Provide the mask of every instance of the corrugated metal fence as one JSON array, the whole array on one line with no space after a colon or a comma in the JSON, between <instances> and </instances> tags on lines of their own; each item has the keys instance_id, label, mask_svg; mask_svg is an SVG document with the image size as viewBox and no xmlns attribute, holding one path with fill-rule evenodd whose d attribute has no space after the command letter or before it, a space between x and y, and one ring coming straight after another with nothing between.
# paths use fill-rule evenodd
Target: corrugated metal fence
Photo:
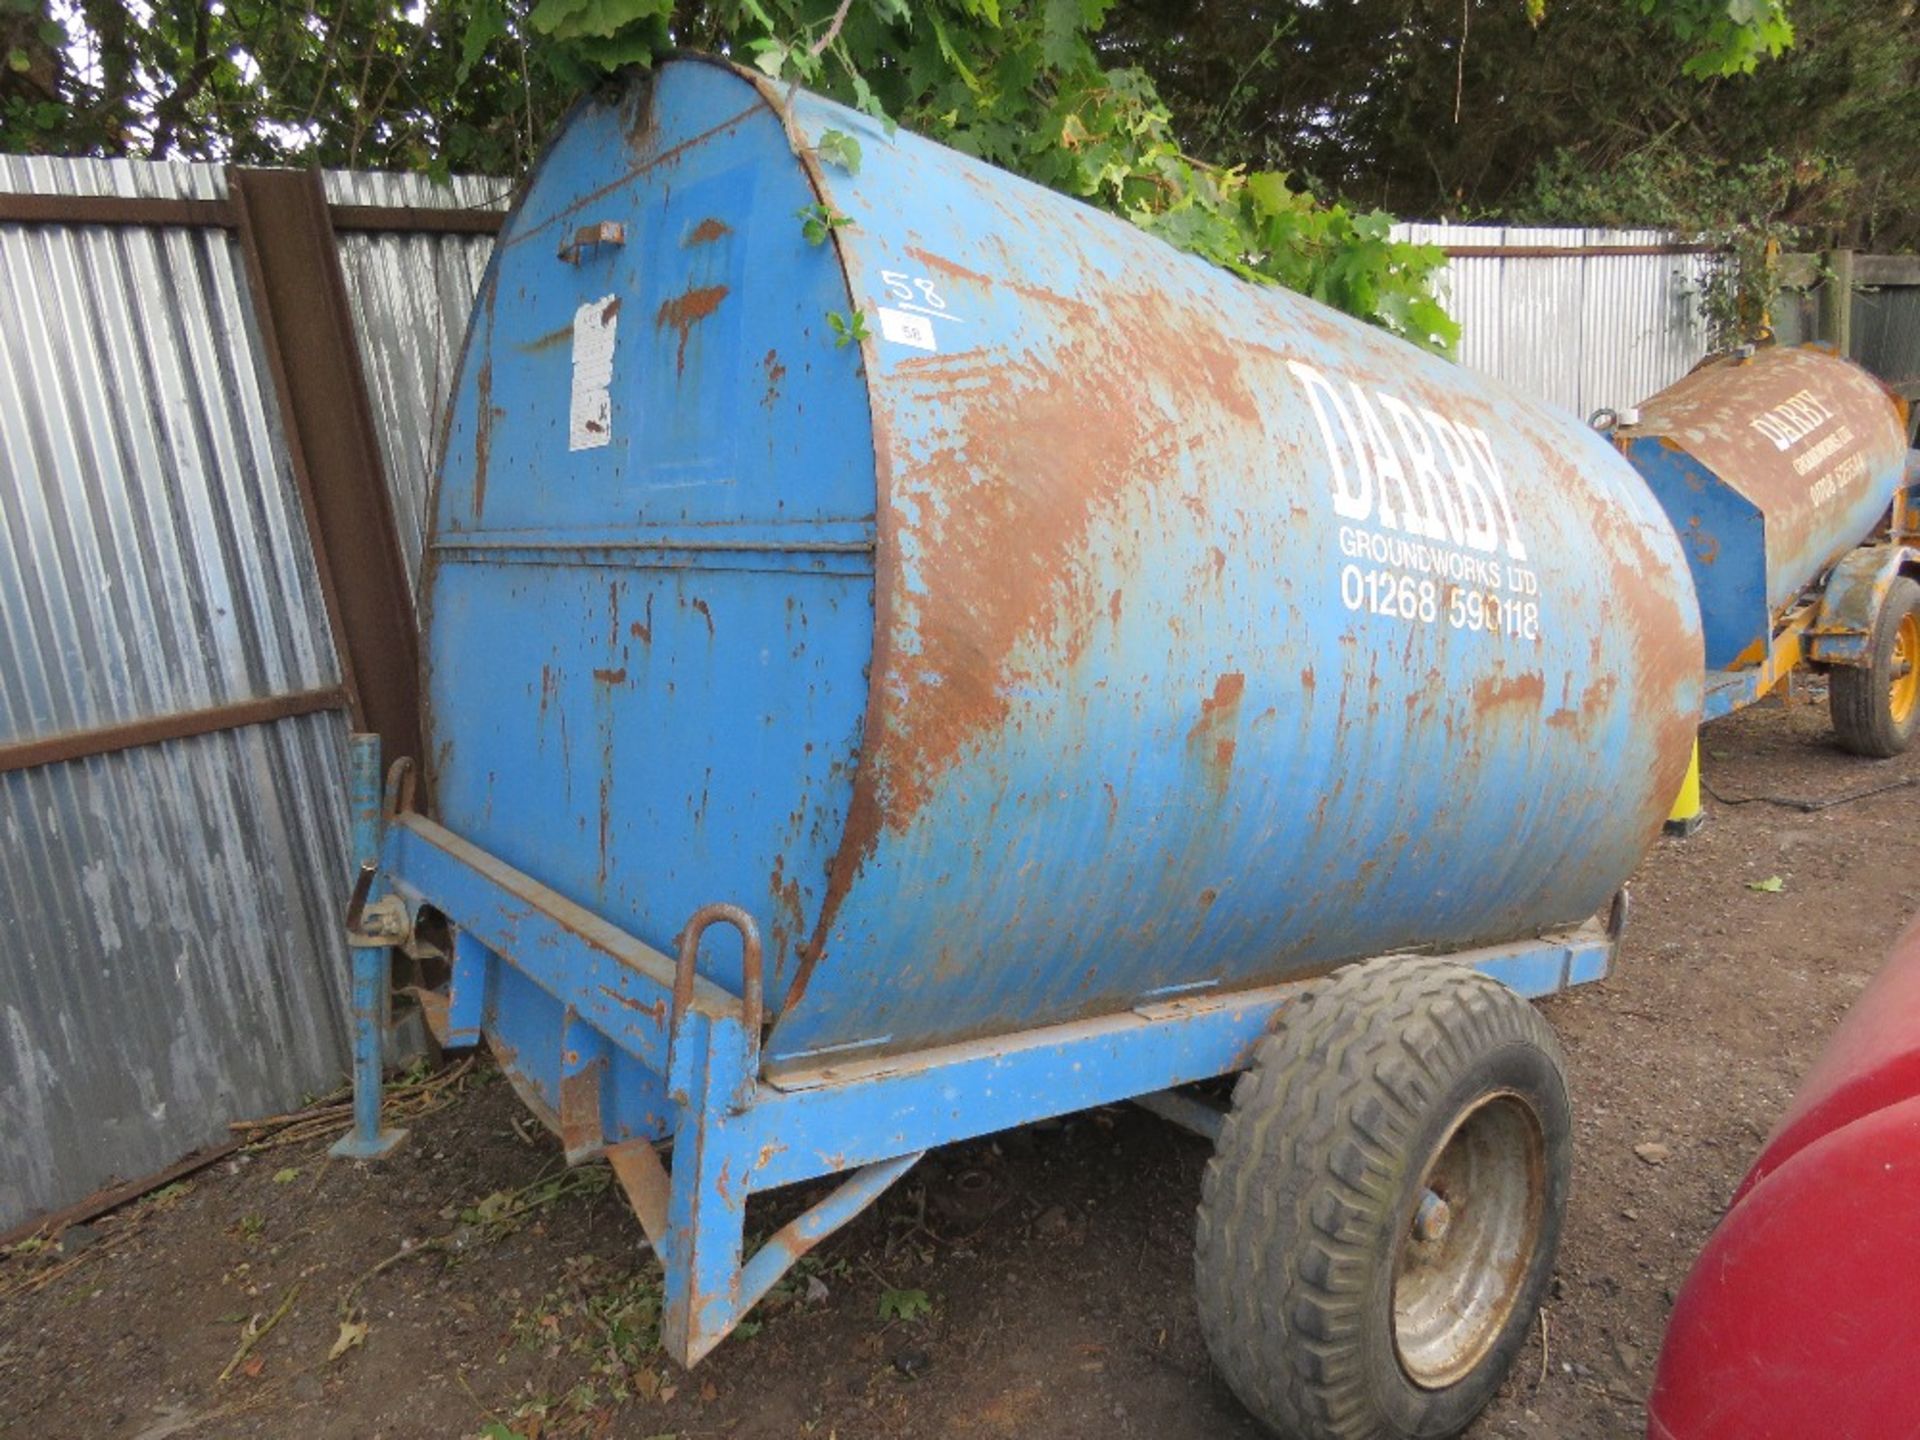
<instances>
[{"instance_id":1,"label":"corrugated metal fence","mask_svg":"<svg viewBox=\"0 0 1920 1440\"><path fill-rule=\"evenodd\" d=\"M345 869L342 677L237 241L222 225L0 223L0 512L0 744L43 740L55 752L86 751L85 736L115 732L110 749L0 772L0 1229L225 1136L229 1119L284 1108L339 1082L345 1051L345 952L337 916ZM417 538L430 436L489 240L485 236L351 233L340 243L391 481ZM217 167L0 157L0 193L225 201L226 179ZM471 182L450 193L403 177L329 177L329 198L370 205L474 206L499 188ZM219 727L143 744L145 735L176 732L217 711Z\"/></svg>"},{"instance_id":2,"label":"corrugated metal fence","mask_svg":"<svg viewBox=\"0 0 1920 1440\"><path fill-rule=\"evenodd\" d=\"M470 310L493 245L491 236L363 233L339 235L340 258L353 311L363 368L376 420L402 551L415 584L423 555L428 493L439 434L439 412L451 385ZM489 208L504 204L508 192L504 181L458 178L450 191L419 176L332 172L325 177L326 197L334 203L383 206Z\"/></svg>"},{"instance_id":3,"label":"corrugated metal fence","mask_svg":"<svg viewBox=\"0 0 1920 1440\"><path fill-rule=\"evenodd\" d=\"M294 465L224 175L216 166L0 158L0 195L133 197L203 203L200 219L104 224L0 223L0 485L0 748L39 742L50 756L0 770L0 1229L226 1136L229 1119L281 1109L337 1082L345 1066L345 957L337 916L345 868L342 762L350 696ZM1447 280L1467 363L1575 412L1633 402L1683 373L1701 354L1686 295L1703 262L1649 233L1419 226L1402 231L1455 250ZM491 237L452 226L386 230L365 215L334 238L407 578L416 576L438 421ZM505 201L498 182L461 181L449 191L412 176L327 175L330 206L489 209ZM118 737L95 753L70 741L106 730ZM218 725L178 724L219 711Z\"/></svg>"},{"instance_id":4,"label":"corrugated metal fence","mask_svg":"<svg viewBox=\"0 0 1920 1440\"><path fill-rule=\"evenodd\" d=\"M1852 296L1851 327L1851 350L1855 357L1910 399L1920 394L1920 284L1865 287Z\"/></svg>"},{"instance_id":5,"label":"corrugated metal fence","mask_svg":"<svg viewBox=\"0 0 1920 1440\"><path fill-rule=\"evenodd\" d=\"M1712 255L1657 231L1426 224L1395 226L1395 237L1444 247L1450 259L1440 287L1451 313L1461 323L1460 362L1585 418L1597 409L1631 406L1677 380L1706 355L1706 340L1695 302Z\"/></svg>"}]
</instances>

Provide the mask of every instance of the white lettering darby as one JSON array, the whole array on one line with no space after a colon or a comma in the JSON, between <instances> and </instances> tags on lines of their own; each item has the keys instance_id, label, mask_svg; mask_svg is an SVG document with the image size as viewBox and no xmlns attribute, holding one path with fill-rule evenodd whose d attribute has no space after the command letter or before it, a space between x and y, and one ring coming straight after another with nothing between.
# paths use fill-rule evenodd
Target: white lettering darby
<instances>
[{"instance_id":1,"label":"white lettering darby","mask_svg":"<svg viewBox=\"0 0 1920 1440\"><path fill-rule=\"evenodd\" d=\"M1777 405L1749 420L1749 426L1770 441L1778 451L1786 451L1799 441L1819 429L1834 417L1834 412L1809 389L1803 389Z\"/></svg>"},{"instance_id":2,"label":"white lettering darby","mask_svg":"<svg viewBox=\"0 0 1920 1440\"><path fill-rule=\"evenodd\" d=\"M1349 381L1343 390L1312 366L1291 359L1286 364L1308 398L1330 460L1333 511L1343 520L1373 523L1425 539L1447 542L1490 554L1503 542L1511 560L1524 564L1527 555L1489 436L1482 430L1381 391L1370 392Z\"/></svg>"}]
</instances>

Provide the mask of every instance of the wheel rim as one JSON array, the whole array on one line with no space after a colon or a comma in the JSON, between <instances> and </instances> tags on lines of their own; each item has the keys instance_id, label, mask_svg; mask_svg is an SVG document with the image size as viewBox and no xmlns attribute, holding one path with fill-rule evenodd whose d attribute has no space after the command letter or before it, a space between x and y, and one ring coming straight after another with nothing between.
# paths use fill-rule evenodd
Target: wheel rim
<instances>
[{"instance_id":1,"label":"wheel rim","mask_svg":"<svg viewBox=\"0 0 1920 1440\"><path fill-rule=\"evenodd\" d=\"M1920 615L1910 613L1902 617L1895 634L1891 665L1889 704L1891 717L1896 724L1904 726L1913 714L1920 699Z\"/></svg>"},{"instance_id":2,"label":"wheel rim","mask_svg":"<svg viewBox=\"0 0 1920 1440\"><path fill-rule=\"evenodd\" d=\"M1518 1303L1540 1235L1545 1207L1546 1148L1543 1127L1533 1109L1517 1094L1502 1091L1482 1098L1460 1118L1428 1163L1400 1238L1394 1262L1393 1320L1395 1348L1403 1370L1414 1383L1426 1389L1442 1389L1469 1374L1495 1344Z\"/></svg>"}]
</instances>

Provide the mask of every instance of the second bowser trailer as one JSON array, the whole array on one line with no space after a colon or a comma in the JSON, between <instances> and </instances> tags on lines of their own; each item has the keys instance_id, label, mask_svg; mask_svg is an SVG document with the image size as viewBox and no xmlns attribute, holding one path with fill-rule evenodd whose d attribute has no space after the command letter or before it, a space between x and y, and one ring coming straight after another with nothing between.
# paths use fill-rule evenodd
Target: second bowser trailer
<instances>
[{"instance_id":1,"label":"second bowser trailer","mask_svg":"<svg viewBox=\"0 0 1920 1440\"><path fill-rule=\"evenodd\" d=\"M1920 516L1912 506L1913 456L1907 448L1905 405L1866 371L1820 347L1746 347L1711 358L1625 418L1603 411L1596 420L1645 479L1680 535L1700 605L1707 672L1702 718L1710 721L1772 693L1796 668L1825 672L1838 742L1855 754L1884 759L1906 750L1920 726ZM1675 811L1675 828L1691 829L1700 813L1696 767Z\"/></svg>"}]
</instances>

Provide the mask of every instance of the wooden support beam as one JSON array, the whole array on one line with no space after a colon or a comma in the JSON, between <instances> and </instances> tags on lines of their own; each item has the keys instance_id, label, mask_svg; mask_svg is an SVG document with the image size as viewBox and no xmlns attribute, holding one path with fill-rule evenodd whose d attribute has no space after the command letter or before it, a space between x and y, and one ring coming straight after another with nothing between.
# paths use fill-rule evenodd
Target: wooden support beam
<instances>
[{"instance_id":1,"label":"wooden support beam","mask_svg":"<svg viewBox=\"0 0 1920 1440\"><path fill-rule=\"evenodd\" d=\"M1443 252L1448 258L1514 258L1518 259L1618 257L1631 256L1673 256L1714 253L1721 247L1706 244L1684 243L1657 244L1571 245L1460 245L1442 246Z\"/></svg>"},{"instance_id":2,"label":"wooden support beam","mask_svg":"<svg viewBox=\"0 0 1920 1440\"><path fill-rule=\"evenodd\" d=\"M0 192L0 224L135 227L143 228L172 227L235 229L242 223L232 200L208 199ZM500 210L422 206L399 206L328 203L325 210L335 231L475 235L493 235L499 232L505 216Z\"/></svg>"},{"instance_id":3,"label":"wooden support beam","mask_svg":"<svg viewBox=\"0 0 1920 1440\"><path fill-rule=\"evenodd\" d=\"M229 201L116 196L21 193L0 193L0 223L12 224L159 227L232 228L238 222Z\"/></svg>"},{"instance_id":4,"label":"wooden support beam","mask_svg":"<svg viewBox=\"0 0 1920 1440\"><path fill-rule=\"evenodd\" d=\"M381 232L480 235L491 236L499 233L505 217L502 211L457 208L375 206L334 203L327 207L334 230L342 232Z\"/></svg>"},{"instance_id":5,"label":"wooden support beam","mask_svg":"<svg viewBox=\"0 0 1920 1440\"><path fill-rule=\"evenodd\" d=\"M1860 286L1875 286L1898 287L1920 286L1920 255L1858 255L1853 257L1855 283Z\"/></svg>"}]
</instances>

